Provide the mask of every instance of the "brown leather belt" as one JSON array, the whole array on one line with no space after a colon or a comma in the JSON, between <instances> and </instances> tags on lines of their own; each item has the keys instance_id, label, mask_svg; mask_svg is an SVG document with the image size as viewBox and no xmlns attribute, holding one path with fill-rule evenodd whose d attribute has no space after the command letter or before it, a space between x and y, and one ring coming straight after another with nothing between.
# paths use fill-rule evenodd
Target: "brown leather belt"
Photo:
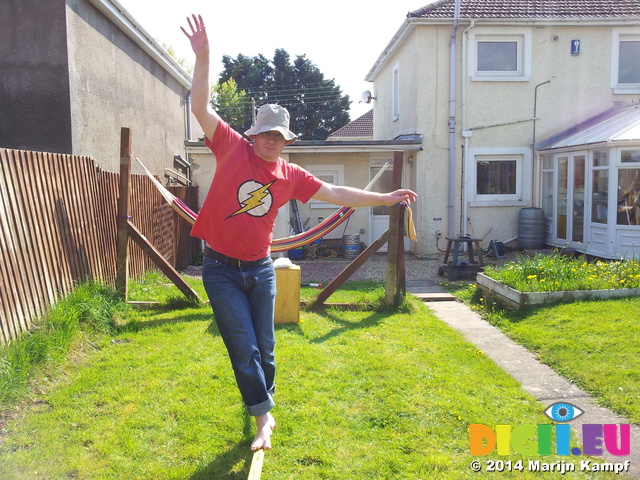
<instances>
[{"instance_id":1,"label":"brown leather belt","mask_svg":"<svg viewBox=\"0 0 640 480\"><path fill-rule=\"evenodd\" d=\"M205 246L204 255L209 258L222 262L228 265L236 266L239 268L245 268L256 264L263 261L265 259L254 260L252 261L242 260L231 257L225 255L215 251L209 247Z\"/></svg>"}]
</instances>

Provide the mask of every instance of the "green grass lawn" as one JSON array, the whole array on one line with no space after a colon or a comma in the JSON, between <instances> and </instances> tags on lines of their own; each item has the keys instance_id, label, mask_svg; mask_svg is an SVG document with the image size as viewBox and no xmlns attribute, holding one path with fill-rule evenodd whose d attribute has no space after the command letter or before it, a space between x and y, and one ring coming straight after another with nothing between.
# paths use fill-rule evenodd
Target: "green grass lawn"
<instances>
[{"instance_id":1,"label":"green grass lawn","mask_svg":"<svg viewBox=\"0 0 640 480\"><path fill-rule=\"evenodd\" d=\"M540 404L522 390L514 380L414 299L397 311L374 309L355 311L329 309L302 313L300 322L276 328L278 369L275 417L277 422L272 449L265 456L262 479L418 479L537 478L544 474L522 471L474 474L469 467L472 460L518 461L518 455L473 457L469 453L468 427L472 423L517 425L549 423ZM121 325L104 334L102 330L78 333L68 356L35 375L30 395L4 405L5 420L0 422L0 479L247 479L252 454L248 448L253 437L253 420L244 413L225 350L207 306L188 306L176 301L174 288L155 278L131 286L132 299L170 301L172 308L120 312ZM353 299L362 304L379 304L380 286L361 284L352 292L349 286L342 291L340 301ZM528 459L552 462L575 459L536 456ZM589 473L567 473L563 478L586 478ZM613 474L600 473L597 478L614 478ZM302 295L314 296L311 289Z\"/></svg>"},{"instance_id":2,"label":"green grass lawn","mask_svg":"<svg viewBox=\"0 0 640 480\"><path fill-rule=\"evenodd\" d=\"M497 326L510 337L536 354L538 358L559 373L584 389L602 405L625 417L635 424L640 424L640 318L640 298L634 297L619 299L580 301L569 303L527 308L519 311L502 310L499 305L491 304L472 285L467 295L468 300L488 321Z\"/></svg>"}]
</instances>

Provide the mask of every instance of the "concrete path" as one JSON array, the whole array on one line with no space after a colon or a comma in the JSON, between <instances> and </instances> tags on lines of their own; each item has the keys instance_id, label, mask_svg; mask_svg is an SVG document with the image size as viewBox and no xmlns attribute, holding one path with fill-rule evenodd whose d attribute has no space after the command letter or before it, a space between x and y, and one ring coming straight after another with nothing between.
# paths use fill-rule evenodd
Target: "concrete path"
<instances>
[{"instance_id":1,"label":"concrete path","mask_svg":"<svg viewBox=\"0 0 640 480\"><path fill-rule=\"evenodd\" d=\"M557 374L549 367L539 362L531 352L511 340L497 328L489 324L470 308L440 287L436 286L432 282L410 281L407 285L407 290L422 299L437 317L465 336L466 340L474 344L498 365L519 382L525 390L539 401L544 409L557 402L566 402L577 406L585 412L579 419L580 424L624 424L631 423L607 409L599 406L589 395ZM607 454L603 455L602 462L623 463L626 459L632 462L626 478L640 479L640 427L631 425L631 455L627 457L618 457ZM576 469L580 469L580 463L585 457L567 457L566 462L575 464ZM572 432L580 434L580 430L573 425ZM539 461L544 461L544 457L539 457ZM494 460L499 457L490 457Z\"/></svg>"}]
</instances>

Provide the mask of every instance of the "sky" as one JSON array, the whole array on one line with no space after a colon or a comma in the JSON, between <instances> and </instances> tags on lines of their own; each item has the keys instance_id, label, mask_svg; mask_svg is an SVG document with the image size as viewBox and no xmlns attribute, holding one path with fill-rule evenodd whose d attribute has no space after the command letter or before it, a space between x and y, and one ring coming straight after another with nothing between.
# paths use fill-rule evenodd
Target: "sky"
<instances>
[{"instance_id":1,"label":"sky","mask_svg":"<svg viewBox=\"0 0 640 480\"><path fill-rule=\"evenodd\" d=\"M292 59L302 54L318 67L326 79L332 79L352 101L350 113L352 121L372 108L372 104L359 103L365 90L373 90L373 85L363 80L406 18L407 12L419 9L434 0L327 0L323 1L283 0L268 2L254 0L232 1L200 0L117 0L159 44L167 44L174 49L177 57L186 59L191 65L195 62L188 38L181 31L179 26L187 26L186 17L194 13L202 15L209 37L211 56L211 81L215 82L222 69L221 56L228 55L234 58L239 54L251 57L261 54L271 60L276 48L281 48L288 52Z\"/></svg>"}]
</instances>

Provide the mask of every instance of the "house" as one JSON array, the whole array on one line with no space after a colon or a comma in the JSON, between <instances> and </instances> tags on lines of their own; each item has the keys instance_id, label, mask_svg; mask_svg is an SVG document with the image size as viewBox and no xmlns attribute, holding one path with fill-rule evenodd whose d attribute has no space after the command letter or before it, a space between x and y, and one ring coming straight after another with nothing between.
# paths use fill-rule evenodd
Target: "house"
<instances>
[{"instance_id":1,"label":"house","mask_svg":"<svg viewBox=\"0 0 640 480\"><path fill-rule=\"evenodd\" d=\"M184 183L188 172L183 161L174 162L174 155L185 156L184 140L190 138L191 115L189 106L190 76L142 27L116 0L4 0L0 5L0 120L0 147L92 156L105 169L116 172L119 168L120 140L121 127L131 127L133 151L141 157L152 171L162 177L166 174ZM141 172L134 164L132 171Z\"/></svg>"},{"instance_id":2,"label":"house","mask_svg":"<svg viewBox=\"0 0 640 480\"><path fill-rule=\"evenodd\" d=\"M415 151L407 186L415 186L420 197L413 212L419 239L413 250L420 255L430 255L445 247L438 235L471 235L487 246L492 239L508 242L517 238L520 211L526 207L538 207L544 210L544 242L608 258L640 255L640 229L631 200L635 179L640 177L640 133L638 129L640 90L640 1L592 0L439 0L409 13L365 78L373 84L374 105L373 118L374 141L402 138L406 135L423 136L422 150Z\"/></svg>"}]
</instances>

